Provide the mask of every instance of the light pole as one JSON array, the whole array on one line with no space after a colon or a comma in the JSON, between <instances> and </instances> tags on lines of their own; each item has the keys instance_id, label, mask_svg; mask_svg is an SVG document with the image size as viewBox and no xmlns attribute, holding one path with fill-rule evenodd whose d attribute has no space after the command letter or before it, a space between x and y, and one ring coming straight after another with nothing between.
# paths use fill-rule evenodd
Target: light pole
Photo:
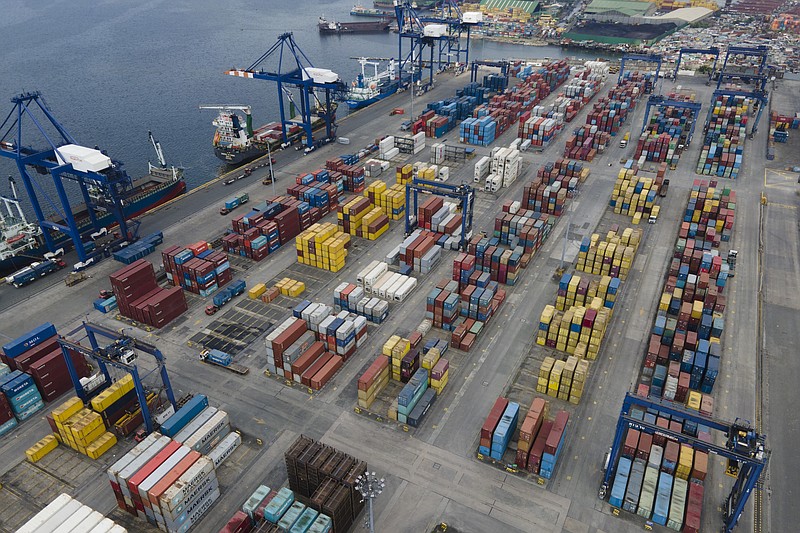
<instances>
[{"instance_id":1,"label":"light pole","mask_svg":"<svg viewBox=\"0 0 800 533\"><path fill-rule=\"evenodd\" d=\"M272 160L271 153L271 146L270 142L267 142L268 150L268 160L269 166L270 178L272 189L272 194L274 198L276 196L275 191L275 178L273 170Z\"/></svg>"},{"instance_id":2,"label":"light pole","mask_svg":"<svg viewBox=\"0 0 800 533\"><path fill-rule=\"evenodd\" d=\"M374 524L373 500L381 494L385 486L385 479L377 477L376 473L367 471L362 475L358 476L355 487L362 495L362 503L366 501L368 506L368 517L365 525L371 533L375 533Z\"/></svg>"}]
</instances>

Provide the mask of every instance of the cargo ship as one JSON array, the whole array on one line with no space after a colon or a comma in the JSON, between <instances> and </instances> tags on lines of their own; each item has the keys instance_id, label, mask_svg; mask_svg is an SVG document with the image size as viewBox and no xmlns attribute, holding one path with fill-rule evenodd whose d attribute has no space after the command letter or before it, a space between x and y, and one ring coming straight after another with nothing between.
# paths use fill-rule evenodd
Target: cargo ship
<instances>
[{"instance_id":1,"label":"cargo ship","mask_svg":"<svg viewBox=\"0 0 800 533\"><path fill-rule=\"evenodd\" d=\"M35 261L40 261L48 251L45 245L41 227L37 223L28 222L20 206L13 178L9 178L11 189L11 197L1 196L7 213L0 213L0 275L5 275L24 267ZM186 190L182 167L166 166L159 143L150 134L150 138L158 154L160 166L155 166L148 162L149 171L147 175L133 181L131 190L123 202L123 208L126 219L137 217L160 205L183 194ZM87 206L82 203L75 206L73 213L80 231L89 227L91 223ZM109 227L115 224L113 213L107 212L95 212L96 219L101 226ZM61 232L53 232L52 236L57 244L71 243L70 238ZM64 223L62 218L54 215L51 220L58 223ZM90 198L99 191L89 190Z\"/></svg>"},{"instance_id":2,"label":"cargo ship","mask_svg":"<svg viewBox=\"0 0 800 533\"><path fill-rule=\"evenodd\" d=\"M279 149L282 143L281 122L270 122L254 130L252 126L252 118L250 105L230 106L224 105L216 106L202 105L200 109L215 109L219 111L218 116L211 122L216 128L213 140L214 152L219 159L232 166L238 166L268 154L270 150ZM298 139L303 135L303 128L296 124L287 125L287 135L290 141ZM316 131L324 127L325 121L317 116L312 121L312 131ZM234 111L241 111L245 113L244 118Z\"/></svg>"},{"instance_id":3,"label":"cargo ship","mask_svg":"<svg viewBox=\"0 0 800 533\"><path fill-rule=\"evenodd\" d=\"M396 63L393 59L389 59L387 68L382 72L377 71L380 64L376 58L358 58L361 68L361 72L353 83L347 94L345 101L351 110L361 109L397 92L400 82L396 74ZM368 66L374 69L373 74L369 77L365 71Z\"/></svg>"},{"instance_id":4,"label":"cargo ship","mask_svg":"<svg viewBox=\"0 0 800 533\"><path fill-rule=\"evenodd\" d=\"M350 14L352 16L366 17L377 18L389 18L395 15L390 12L379 9L373 8L367 8L360 5L356 5L351 9Z\"/></svg>"},{"instance_id":5,"label":"cargo ship","mask_svg":"<svg viewBox=\"0 0 800 533\"><path fill-rule=\"evenodd\" d=\"M411 3L411 7L415 9L432 9L436 6L437 0L417 0ZM374 0L372 5L376 8L383 9L394 9L394 0Z\"/></svg>"},{"instance_id":6,"label":"cargo ship","mask_svg":"<svg viewBox=\"0 0 800 533\"><path fill-rule=\"evenodd\" d=\"M384 18L373 21L349 22L339 22L332 20L328 20L320 16L318 26L320 34L366 33L373 33L388 32L391 26L391 22L388 18Z\"/></svg>"}]
</instances>

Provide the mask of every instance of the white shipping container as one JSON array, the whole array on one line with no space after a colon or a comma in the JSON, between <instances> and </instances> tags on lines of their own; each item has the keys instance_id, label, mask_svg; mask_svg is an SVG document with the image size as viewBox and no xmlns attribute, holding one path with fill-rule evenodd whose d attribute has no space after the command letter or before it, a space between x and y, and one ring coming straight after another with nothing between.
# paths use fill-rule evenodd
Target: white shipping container
<instances>
[{"instance_id":1,"label":"white shipping container","mask_svg":"<svg viewBox=\"0 0 800 533\"><path fill-rule=\"evenodd\" d=\"M69 495L61 493L43 509L26 522L22 527L17 530L17 533L33 533L42 525L46 522L59 510L69 503L72 499Z\"/></svg>"},{"instance_id":2,"label":"white shipping container","mask_svg":"<svg viewBox=\"0 0 800 533\"><path fill-rule=\"evenodd\" d=\"M184 445L179 448L146 478L139 486L139 495L145 508L145 513L151 516L152 512L150 509L150 500L148 492L183 459L188 455L191 450L189 447Z\"/></svg>"},{"instance_id":3,"label":"white shipping container","mask_svg":"<svg viewBox=\"0 0 800 533\"><path fill-rule=\"evenodd\" d=\"M80 509L84 506L76 500L70 498L70 500L63 506L56 510L44 521L35 529L31 531L38 533L52 532L61 524Z\"/></svg>"},{"instance_id":4,"label":"white shipping container","mask_svg":"<svg viewBox=\"0 0 800 533\"><path fill-rule=\"evenodd\" d=\"M162 513L166 510L171 510L182 502L189 493L211 473L213 473L213 463L205 457L201 457L169 488L168 488L160 498Z\"/></svg>"},{"instance_id":5,"label":"white shipping container","mask_svg":"<svg viewBox=\"0 0 800 533\"><path fill-rule=\"evenodd\" d=\"M116 533L120 531L125 532L127 530L123 529L114 529L122 527L114 523L111 519L107 518L103 518L96 526L90 530L86 530L86 533Z\"/></svg>"},{"instance_id":6,"label":"white shipping container","mask_svg":"<svg viewBox=\"0 0 800 533\"><path fill-rule=\"evenodd\" d=\"M213 463L215 468L218 468L242 443L241 436L238 432L231 432L218 444L211 451L208 455L208 457Z\"/></svg>"},{"instance_id":7,"label":"white shipping container","mask_svg":"<svg viewBox=\"0 0 800 533\"><path fill-rule=\"evenodd\" d=\"M400 302L404 301L405 299L416 286L417 282L416 278L406 276L406 279L400 289L396 291L394 296L394 300Z\"/></svg>"},{"instance_id":8,"label":"white shipping container","mask_svg":"<svg viewBox=\"0 0 800 533\"><path fill-rule=\"evenodd\" d=\"M386 298L387 290L392 287L401 276L399 273L392 273L391 277L390 277L385 281L380 286L376 287L377 291L377 296L384 299Z\"/></svg>"},{"instance_id":9,"label":"white shipping container","mask_svg":"<svg viewBox=\"0 0 800 533\"><path fill-rule=\"evenodd\" d=\"M194 524L200 521L203 516L220 496L219 488L218 487L209 493L204 494L203 498L199 499L192 508L191 512L187 512L182 524L179 526L167 526L167 528L170 532L179 533L184 533L190 529Z\"/></svg>"},{"instance_id":10,"label":"white shipping container","mask_svg":"<svg viewBox=\"0 0 800 533\"><path fill-rule=\"evenodd\" d=\"M399 275L399 277L395 281L386 291L386 299L393 301L395 298L396 294L401 288L405 283L407 276L403 275Z\"/></svg>"},{"instance_id":11,"label":"white shipping container","mask_svg":"<svg viewBox=\"0 0 800 533\"><path fill-rule=\"evenodd\" d=\"M169 527L173 523L177 528L187 518L190 513L200 505L203 499L220 486L216 476L212 475L207 477L186 500L182 502L173 510L163 514L164 523Z\"/></svg>"},{"instance_id":12,"label":"white shipping container","mask_svg":"<svg viewBox=\"0 0 800 533\"><path fill-rule=\"evenodd\" d=\"M213 416L217 413L218 409L212 406L208 406L194 418L180 431L175 436L173 440L183 444L187 439L199 429Z\"/></svg>"},{"instance_id":13,"label":"white shipping container","mask_svg":"<svg viewBox=\"0 0 800 533\"><path fill-rule=\"evenodd\" d=\"M377 280L378 281L388 270L388 264L384 262L379 262L364 278L364 285L367 290L371 289Z\"/></svg>"},{"instance_id":14,"label":"white shipping container","mask_svg":"<svg viewBox=\"0 0 800 533\"><path fill-rule=\"evenodd\" d=\"M118 475L120 488L125 496L130 497L130 490L127 485L127 481L158 453L173 440L166 436L160 436L155 443L142 453L123 470Z\"/></svg>"},{"instance_id":15,"label":"white shipping container","mask_svg":"<svg viewBox=\"0 0 800 533\"><path fill-rule=\"evenodd\" d=\"M149 435L126 454L118 460L106 471L110 481L119 484L118 474L137 457L151 446L162 436L160 433L154 432Z\"/></svg>"},{"instance_id":16,"label":"white shipping container","mask_svg":"<svg viewBox=\"0 0 800 533\"><path fill-rule=\"evenodd\" d=\"M357 275L357 284L364 284L364 278L374 269L378 266L379 262L380 261L374 260L369 263L367 267L361 270Z\"/></svg>"},{"instance_id":17,"label":"white shipping container","mask_svg":"<svg viewBox=\"0 0 800 533\"><path fill-rule=\"evenodd\" d=\"M91 510L90 514L86 517L72 529L70 531L77 533L84 533L90 531L102 522L104 518L104 515L94 510Z\"/></svg>"},{"instance_id":18,"label":"white shipping container","mask_svg":"<svg viewBox=\"0 0 800 533\"><path fill-rule=\"evenodd\" d=\"M209 442L222 431L229 432L230 424L228 414L223 411L219 411L184 443L185 445L197 451L202 451L205 446Z\"/></svg>"},{"instance_id":19,"label":"white shipping container","mask_svg":"<svg viewBox=\"0 0 800 533\"><path fill-rule=\"evenodd\" d=\"M387 282L393 277L395 273L390 271L387 271L382 274L375 282L372 286L369 292L374 295L378 295L379 288Z\"/></svg>"},{"instance_id":20,"label":"white shipping container","mask_svg":"<svg viewBox=\"0 0 800 533\"><path fill-rule=\"evenodd\" d=\"M49 531L52 533L69 533L91 514L93 511L90 507L80 504L80 507L71 515L62 522L54 529Z\"/></svg>"}]
</instances>

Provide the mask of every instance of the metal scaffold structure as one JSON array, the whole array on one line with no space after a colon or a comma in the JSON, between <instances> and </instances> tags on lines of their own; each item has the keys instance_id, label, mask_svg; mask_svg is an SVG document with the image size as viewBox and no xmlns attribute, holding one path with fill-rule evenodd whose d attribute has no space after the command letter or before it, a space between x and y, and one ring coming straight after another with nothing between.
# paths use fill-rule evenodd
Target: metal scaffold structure
<instances>
[{"instance_id":1,"label":"metal scaffold structure","mask_svg":"<svg viewBox=\"0 0 800 533\"><path fill-rule=\"evenodd\" d=\"M55 117L39 91L20 94L10 99L14 105L0 126L0 156L13 160L16 164L46 245L51 253L64 246L54 233L59 232L71 239L80 261L85 264L102 258L103 251L90 245L97 236L106 235L106 225L98 220L99 215L109 213L113 216L113 224L120 226L119 236L106 244L106 249L125 242L137 240L139 222L126 220L124 209L125 201L132 195L133 183L121 163L108 157L104 151L80 146ZM82 201L86 208L86 219L77 220L74 214L76 208L66 188L67 183L77 184ZM49 175L52 188L38 181L34 174ZM43 139L45 147L32 147L31 143L42 143ZM57 199L51 197L54 188ZM53 215L44 211L47 207Z\"/></svg>"},{"instance_id":2,"label":"metal scaffold structure","mask_svg":"<svg viewBox=\"0 0 800 533\"><path fill-rule=\"evenodd\" d=\"M311 150L318 146L335 138L336 132L335 116L336 108L336 100L342 99L348 88L340 79L338 75L331 70L315 67L293 39L293 34L289 32L280 35L277 41L260 57L246 69L234 69L226 71L226 74L238 77L259 79L276 82L283 140L288 143L287 126L297 124L304 129L306 150ZM300 93L299 107L301 119L295 120L286 116L284 96L294 105L290 88L298 88ZM325 139L314 142L312 129L312 101L316 103L317 110L316 114L325 121ZM269 59L277 57L277 70L271 71L260 67ZM324 91L324 101L320 101L315 92Z\"/></svg>"},{"instance_id":3,"label":"metal scaffold structure","mask_svg":"<svg viewBox=\"0 0 800 533\"><path fill-rule=\"evenodd\" d=\"M646 131L648 124L648 120L652 107L672 107L680 109L688 109L692 111L692 120L689 132L686 141L687 146L691 143L696 123L702 106L698 103L673 100L660 95L651 95L648 100L646 106L642 129L642 134Z\"/></svg>"},{"instance_id":4,"label":"metal scaffold structure","mask_svg":"<svg viewBox=\"0 0 800 533\"><path fill-rule=\"evenodd\" d=\"M767 106L769 100L766 85L769 77L767 64L769 51L768 47L763 45L758 47L735 46L729 46L721 69L717 74L717 85L712 97L712 103L719 95L750 98L756 101L758 109L749 137L753 137L757 131L759 122L764 110ZM725 89L723 84L734 80L739 80L747 84L752 83L755 87L751 90ZM706 119L705 128L707 129L712 116L713 105Z\"/></svg>"}]
</instances>

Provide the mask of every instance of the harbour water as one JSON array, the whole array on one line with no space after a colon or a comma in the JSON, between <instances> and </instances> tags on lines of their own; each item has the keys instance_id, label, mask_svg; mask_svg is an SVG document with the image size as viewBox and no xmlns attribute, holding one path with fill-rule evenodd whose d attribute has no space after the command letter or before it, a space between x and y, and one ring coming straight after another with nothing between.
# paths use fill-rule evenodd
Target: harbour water
<instances>
[{"instance_id":1,"label":"harbour water","mask_svg":"<svg viewBox=\"0 0 800 533\"><path fill-rule=\"evenodd\" d=\"M4 52L0 57L0 103L3 119L12 106L8 98L22 91L40 90L58 119L80 144L105 148L113 158L122 160L131 176L143 175L154 154L146 136L149 128L160 141L169 162L185 165L189 189L201 184L225 169L214 155L211 145L215 112L198 110L200 104L251 104L255 126L278 118L276 86L269 82L224 76L225 69L247 67L263 54L283 32L290 32L315 67L329 68L349 83L357 74L358 64L349 58L359 56L397 57L397 34L320 36L316 26L319 15L339 20L348 18L354 0L296 0L289 4L275 0L260 2L232 0L222 3L209 0L151 0L139 3L128 0L39 0L35 2L14 2L4 7L0 25L0 41ZM471 58L554 58L581 54L556 47L520 46L475 39L471 47ZM15 166L1 160L0 175L17 174ZM270 61L261 66L274 71L278 62Z\"/></svg>"}]
</instances>

